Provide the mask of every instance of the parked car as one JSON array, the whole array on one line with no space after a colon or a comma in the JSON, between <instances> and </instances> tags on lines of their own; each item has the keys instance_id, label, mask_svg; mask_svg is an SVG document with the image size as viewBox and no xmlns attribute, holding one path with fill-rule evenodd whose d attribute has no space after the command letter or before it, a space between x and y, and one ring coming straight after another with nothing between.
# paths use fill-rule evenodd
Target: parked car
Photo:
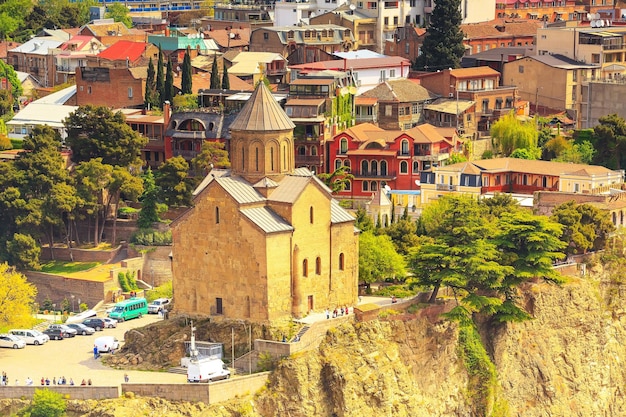
<instances>
[{"instance_id":1,"label":"parked car","mask_svg":"<svg viewBox=\"0 0 626 417\"><path fill-rule=\"evenodd\" d=\"M81 323L69 323L71 324L67 324L67 326L77 331L77 334L84 335L91 335L95 333L95 329L92 328L85 325Z\"/></svg>"},{"instance_id":2,"label":"parked car","mask_svg":"<svg viewBox=\"0 0 626 417\"><path fill-rule=\"evenodd\" d=\"M170 302L170 300L166 298L158 298L160 299L155 299L153 302L148 305L148 313L151 314L157 314L163 310Z\"/></svg>"},{"instance_id":3,"label":"parked car","mask_svg":"<svg viewBox=\"0 0 626 417\"><path fill-rule=\"evenodd\" d=\"M48 328L43 331L44 334L48 335L51 340L62 340L66 338L70 337L66 332L61 329L57 328Z\"/></svg>"},{"instance_id":4,"label":"parked car","mask_svg":"<svg viewBox=\"0 0 626 417\"><path fill-rule=\"evenodd\" d=\"M97 317L93 317L83 321L82 324L83 324L96 330L97 331L101 331L105 328L107 327L106 322L101 318Z\"/></svg>"},{"instance_id":5,"label":"parked car","mask_svg":"<svg viewBox=\"0 0 626 417\"><path fill-rule=\"evenodd\" d=\"M0 347L12 348L14 349L23 348L26 346L26 342L18 337L14 335L8 334L2 334L0 337Z\"/></svg>"},{"instance_id":6,"label":"parked car","mask_svg":"<svg viewBox=\"0 0 626 417\"><path fill-rule=\"evenodd\" d=\"M18 337L26 342L26 344L37 345L42 345L50 340L49 336L37 330L29 329L13 329L9 330L9 334L11 334Z\"/></svg>"},{"instance_id":7,"label":"parked car","mask_svg":"<svg viewBox=\"0 0 626 417\"><path fill-rule=\"evenodd\" d=\"M111 350L117 350L119 347L119 342L116 337L110 336L100 336L95 341L95 345L98 349L98 352L102 353L107 352L111 352Z\"/></svg>"},{"instance_id":8,"label":"parked car","mask_svg":"<svg viewBox=\"0 0 626 417\"><path fill-rule=\"evenodd\" d=\"M70 336L67 337L74 337L78 334L77 330L70 327L64 324L52 324L48 327L53 329L57 328L62 330Z\"/></svg>"},{"instance_id":9,"label":"parked car","mask_svg":"<svg viewBox=\"0 0 626 417\"><path fill-rule=\"evenodd\" d=\"M118 321L114 319L107 317L101 319L104 320L105 323L107 328L116 328L118 323Z\"/></svg>"}]
</instances>

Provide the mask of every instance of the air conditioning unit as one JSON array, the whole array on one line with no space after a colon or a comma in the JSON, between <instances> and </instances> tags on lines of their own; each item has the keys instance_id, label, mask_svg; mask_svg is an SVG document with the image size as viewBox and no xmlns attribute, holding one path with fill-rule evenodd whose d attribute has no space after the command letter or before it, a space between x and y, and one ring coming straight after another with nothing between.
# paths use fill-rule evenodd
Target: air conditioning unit
<instances>
[{"instance_id":1,"label":"air conditioning unit","mask_svg":"<svg viewBox=\"0 0 626 417\"><path fill-rule=\"evenodd\" d=\"M452 93L449 93L449 98L453 98L454 97L454 93L450 92Z\"/></svg>"}]
</instances>

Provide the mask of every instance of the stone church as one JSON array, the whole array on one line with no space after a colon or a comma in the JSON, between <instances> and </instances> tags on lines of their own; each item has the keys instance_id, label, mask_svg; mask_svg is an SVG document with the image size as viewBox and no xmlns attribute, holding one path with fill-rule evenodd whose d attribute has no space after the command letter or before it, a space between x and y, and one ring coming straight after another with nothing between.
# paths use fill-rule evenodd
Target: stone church
<instances>
[{"instance_id":1,"label":"stone church","mask_svg":"<svg viewBox=\"0 0 626 417\"><path fill-rule=\"evenodd\" d=\"M219 316L227 318L269 321L289 317L301 318L311 312L356 303L358 287L358 234L353 217L334 200L328 187L307 169L295 169L293 134L294 125L262 81L231 126L230 170L212 170L194 192L194 206L172 223L173 241L172 257L173 283L176 311L182 314Z\"/></svg>"}]
</instances>

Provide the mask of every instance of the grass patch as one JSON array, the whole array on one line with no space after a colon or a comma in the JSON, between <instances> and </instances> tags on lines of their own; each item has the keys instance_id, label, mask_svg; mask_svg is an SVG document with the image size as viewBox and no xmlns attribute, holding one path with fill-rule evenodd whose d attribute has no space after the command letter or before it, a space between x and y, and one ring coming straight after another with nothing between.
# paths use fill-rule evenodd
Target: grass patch
<instances>
[{"instance_id":1,"label":"grass patch","mask_svg":"<svg viewBox=\"0 0 626 417\"><path fill-rule=\"evenodd\" d=\"M100 262L75 262L55 261L51 261L41 265L41 272L49 273L54 274L67 274L79 272L88 270L97 266L101 264Z\"/></svg>"},{"instance_id":2,"label":"grass patch","mask_svg":"<svg viewBox=\"0 0 626 417\"><path fill-rule=\"evenodd\" d=\"M417 292L414 290L409 289L409 285L403 284L401 285L395 285L383 287L376 291L373 295L379 296L390 297L394 296L398 298L406 298L414 296Z\"/></svg>"},{"instance_id":3,"label":"grass patch","mask_svg":"<svg viewBox=\"0 0 626 417\"><path fill-rule=\"evenodd\" d=\"M19 139L10 139L12 147L12 149L22 149L23 147L23 140Z\"/></svg>"}]
</instances>

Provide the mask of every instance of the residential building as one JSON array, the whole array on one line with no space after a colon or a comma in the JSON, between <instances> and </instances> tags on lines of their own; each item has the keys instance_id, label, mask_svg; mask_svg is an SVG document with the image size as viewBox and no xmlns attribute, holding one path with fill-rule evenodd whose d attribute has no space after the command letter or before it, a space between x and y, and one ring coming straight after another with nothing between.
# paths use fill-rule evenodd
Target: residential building
<instances>
[{"instance_id":1,"label":"residential building","mask_svg":"<svg viewBox=\"0 0 626 417\"><path fill-rule=\"evenodd\" d=\"M426 122L438 127L445 127L454 128L458 135L465 137L476 137L477 133L476 112L476 102L469 100L457 100L453 98L440 98L424 106L424 118Z\"/></svg>"},{"instance_id":2,"label":"residential building","mask_svg":"<svg viewBox=\"0 0 626 417\"><path fill-rule=\"evenodd\" d=\"M122 22L116 22L112 19L101 19L97 20L94 20L81 27L77 34L85 36L92 36L98 39L104 45L109 46L121 40L124 40L136 42L142 42L146 40L147 33L141 30L127 28Z\"/></svg>"},{"instance_id":3,"label":"residential building","mask_svg":"<svg viewBox=\"0 0 626 417\"><path fill-rule=\"evenodd\" d=\"M260 83L231 126L231 170L212 170L193 193L194 206L171 224L173 237L172 260L174 293L186 295L177 300L175 308L178 314L210 316L261 322L303 317L311 312L356 303L358 284L358 232L354 226L354 217L339 206L326 186L306 169L295 169L294 146L292 136L294 125L274 99L264 83Z\"/></svg>"},{"instance_id":4,"label":"residential building","mask_svg":"<svg viewBox=\"0 0 626 417\"><path fill-rule=\"evenodd\" d=\"M428 124L422 124L408 130L386 130L369 123L359 124L339 133L329 142L328 153L333 163L328 168L328 173L346 165L354 177L346 189L338 193L338 197L364 201L369 200L374 192L388 187L392 190L412 191L418 196L420 172L445 163L452 152L460 152L462 142L455 136L450 140L444 136L444 130Z\"/></svg>"},{"instance_id":5,"label":"residential building","mask_svg":"<svg viewBox=\"0 0 626 417\"><path fill-rule=\"evenodd\" d=\"M91 67L77 67L76 74L77 101L78 105L84 105L89 104L99 106L105 106L115 108L143 108L144 102L145 81L147 77L147 67L122 68L98 67Z\"/></svg>"},{"instance_id":6,"label":"residential building","mask_svg":"<svg viewBox=\"0 0 626 417\"><path fill-rule=\"evenodd\" d=\"M348 4L344 4L331 11L311 17L309 21L311 25L332 24L350 29L355 38L353 49L358 50L365 49L372 50L376 50L379 44L376 18L359 10L350 8Z\"/></svg>"},{"instance_id":7,"label":"residential building","mask_svg":"<svg viewBox=\"0 0 626 417\"><path fill-rule=\"evenodd\" d=\"M377 118L379 127L388 130L407 130L423 122L424 118L424 106L435 100L438 96L432 93L422 86L413 80L405 79L394 80L386 81L360 95L360 97L377 99L379 113Z\"/></svg>"},{"instance_id":8,"label":"residential building","mask_svg":"<svg viewBox=\"0 0 626 417\"><path fill-rule=\"evenodd\" d=\"M238 25L242 22L246 23L252 26L256 26L261 25L268 26L272 25L272 18L274 7L274 3L269 1L254 2L256 3L247 2L243 4L230 2L222 2L213 4L214 12L213 20L230 22L234 25ZM210 20L208 19L202 19L203 26Z\"/></svg>"},{"instance_id":9,"label":"residential building","mask_svg":"<svg viewBox=\"0 0 626 417\"><path fill-rule=\"evenodd\" d=\"M170 13L194 10L200 10L204 2L200 0L121 0L119 2L128 8L132 13L143 12L161 12ZM110 3L106 0L98 0L98 3L106 5Z\"/></svg>"},{"instance_id":10,"label":"residential building","mask_svg":"<svg viewBox=\"0 0 626 417\"><path fill-rule=\"evenodd\" d=\"M271 84L287 84L288 61L281 54L274 52L241 52L231 58L231 65L228 69L228 74L232 74L253 85L260 81L261 76L266 77Z\"/></svg>"},{"instance_id":11,"label":"residential building","mask_svg":"<svg viewBox=\"0 0 626 417\"><path fill-rule=\"evenodd\" d=\"M3 62L8 63L7 59L9 50L14 49L20 46L22 44L20 43L11 41L3 40L4 41L0 41L0 58Z\"/></svg>"},{"instance_id":12,"label":"residential building","mask_svg":"<svg viewBox=\"0 0 626 417\"><path fill-rule=\"evenodd\" d=\"M624 178L624 171L615 171L599 166L536 160L527 160L512 158L495 158L454 164L435 168L430 172L423 172L421 178L421 202L423 206L437 199L443 195L451 193L462 193L475 196L486 195L501 192L529 196L538 191L552 191L582 193L590 193L599 188L622 183Z\"/></svg>"},{"instance_id":13,"label":"residential building","mask_svg":"<svg viewBox=\"0 0 626 417\"><path fill-rule=\"evenodd\" d=\"M249 49L251 32L251 28L244 25L238 25L236 26L227 26L224 30L216 29L211 29L203 31L205 39L212 39L217 45L219 49L219 52L225 53L231 50L244 51L248 51Z\"/></svg>"},{"instance_id":14,"label":"residential building","mask_svg":"<svg viewBox=\"0 0 626 417\"><path fill-rule=\"evenodd\" d=\"M356 58L352 57L290 66L292 80L308 73L322 71L326 70L346 72L352 79L358 90L358 95L380 84L381 82L407 78L410 70L410 61L402 57L388 56L372 58ZM352 54L359 54L355 50Z\"/></svg>"},{"instance_id":15,"label":"residential building","mask_svg":"<svg viewBox=\"0 0 626 417\"><path fill-rule=\"evenodd\" d=\"M534 103L535 114L546 114L554 110L559 111L566 110L570 117L577 121L577 127L581 128L582 92L583 84L590 78L592 71L600 69L598 64L587 64L573 60L567 57L555 54L556 55L535 55L522 58L504 64L503 78L510 81L510 85L516 85L521 99ZM537 111L541 106L549 111Z\"/></svg>"},{"instance_id":16,"label":"residential building","mask_svg":"<svg viewBox=\"0 0 626 417\"><path fill-rule=\"evenodd\" d=\"M585 8L579 1L573 0L545 1L547 0L496 0L496 18L518 18L548 22L557 22L567 20L582 20L588 12Z\"/></svg>"},{"instance_id":17,"label":"residential building","mask_svg":"<svg viewBox=\"0 0 626 417\"><path fill-rule=\"evenodd\" d=\"M54 57L56 66L55 77L55 84L63 84L74 80L77 67L86 66L87 58L91 56L95 56L105 49L104 45L94 37L90 36L77 35L64 43L58 48L51 50Z\"/></svg>"},{"instance_id":18,"label":"residential building","mask_svg":"<svg viewBox=\"0 0 626 417\"><path fill-rule=\"evenodd\" d=\"M626 76L626 27L622 26L600 27L576 26L568 27L544 28L538 29L537 36L537 54L541 55L554 54L563 55L571 59L589 64L600 64L601 70L591 70L591 77L595 79L612 79Z\"/></svg>"},{"instance_id":19,"label":"residential building","mask_svg":"<svg viewBox=\"0 0 626 417\"><path fill-rule=\"evenodd\" d=\"M579 124L582 129L591 129L598 125L601 117L611 114L617 114L619 117L626 118L626 103L623 98L626 93L626 78L613 79L591 80L582 83L582 95L581 111L579 119Z\"/></svg>"},{"instance_id":20,"label":"residential building","mask_svg":"<svg viewBox=\"0 0 626 417\"><path fill-rule=\"evenodd\" d=\"M490 125L502 115L513 111L517 112L519 103L516 86L500 86L500 73L488 67L476 67L474 68L449 69L420 75L420 82L422 86L436 94L453 99L471 101L476 103L474 115L472 121L476 124L477 136L489 135ZM464 119L459 125L459 129L465 129L464 123L467 119L467 113Z\"/></svg>"},{"instance_id":21,"label":"residential building","mask_svg":"<svg viewBox=\"0 0 626 417\"><path fill-rule=\"evenodd\" d=\"M124 114L126 122L132 129L148 139L148 142L142 150L142 158L146 166L150 166L153 170L158 168L166 159L165 138L165 132L170 120L170 104L165 102L162 114L154 114L141 110L135 110L123 109L120 111Z\"/></svg>"},{"instance_id":22,"label":"residential building","mask_svg":"<svg viewBox=\"0 0 626 417\"><path fill-rule=\"evenodd\" d=\"M129 68L147 66L151 57L154 65L156 65L158 58L158 49L154 44L143 42L137 42L125 40L119 40L105 49L95 56L91 55L87 56L87 67L94 67L123 68Z\"/></svg>"},{"instance_id":23,"label":"residential building","mask_svg":"<svg viewBox=\"0 0 626 417\"><path fill-rule=\"evenodd\" d=\"M426 34L426 29L419 27L407 26L397 28L392 39L385 42L385 55L394 56L399 56L407 59L413 63L421 53L420 51Z\"/></svg>"},{"instance_id":24,"label":"residential building","mask_svg":"<svg viewBox=\"0 0 626 417\"><path fill-rule=\"evenodd\" d=\"M536 20L516 20L510 21L506 19L497 19L487 22L472 24L463 24L460 29L464 35L464 44L467 49L467 54L471 55L492 49L507 47L520 47L531 48L534 46L538 28L543 27L543 22Z\"/></svg>"},{"instance_id":25,"label":"residential building","mask_svg":"<svg viewBox=\"0 0 626 417\"><path fill-rule=\"evenodd\" d=\"M355 98L355 124L364 123L371 123L377 126L378 120L378 115L379 111L378 100L377 98L357 96Z\"/></svg>"},{"instance_id":26,"label":"residential building","mask_svg":"<svg viewBox=\"0 0 626 417\"><path fill-rule=\"evenodd\" d=\"M350 29L332 24L288 26L263 27L254 29L250 38L250 52L272 52L280 54L288 60L290 65L296 65L329 60L333 59L332 54L338 50L346 51L355 49L355 39Z\"/></svg>"},{"instance_id":27,"label":"residential building","mask_svg":"<svg viewBox=\"0 0 626 417\"><path fill-rule=\"evenodd\" d=\"M190 56L192 59L199 55L212 55L219 50L215 46L214 41L205 37L203 33L188 35L181 35L177 32L173 33L168 29L165 35L158 34L148 35L148 42L160 48L165 56L164 61L171 61L174 69L182 65L182 63L188 47L190 51Z\"/></svg>"},{"instance_id":28,"label":"residential building","mask_svg":"<svg viewBox=\"0 0 626 417\"><path fill-rule=\"evenodd\" d=\"M504 63L518 59L525 56L534 55L534 46L530 47L505 47L491 48L484 50L481 52L463 56L461 60L461 67L465 68L487 66L501 73L502 74Z\"/></svg>"},{"instance_id":29,"label":"residential building","mask_svg":"<svg viewBox=\"0 0 626 417\"><path fill-rule=\"evenodd\" d=\"M328 2L319 0L282 0L274 2L274 25L279 27L294 26L303 22L308 23L311 18L324 14L349 3L347 0L329 0Z\"/></svg>"},{"instance_id":30,"label":"residential building","mask_svg":"<svg viewBox=\"0 0 626 417\"><path fill-rule=\"evenodd\" d=\"M356 87L350 85L345 73L340 72L332 75L321 73L314 74L294 80L289 84L289 97L285 105L285 111L295 126L293 134L296 168L305 167L315 173L326 172L329 157L326 153L326 144L336 133L353 125L354 121L354 98L356 91Z\"/></svg>"},{"instance_id":31,"label":"residential building","mask_svg":"<svg viewBox=\"0 0 626 417\"><path fill-rule=\"evenodd\" d=\"M15 70L27 73L35 79L38 84L44 87L54 87L56 78L56 65L53 50L60 47L64 42L55 38L41 37L35 37L15 48L11 49L7 52L7 63L12 66Z\"/></svg>"}]
</instances>

